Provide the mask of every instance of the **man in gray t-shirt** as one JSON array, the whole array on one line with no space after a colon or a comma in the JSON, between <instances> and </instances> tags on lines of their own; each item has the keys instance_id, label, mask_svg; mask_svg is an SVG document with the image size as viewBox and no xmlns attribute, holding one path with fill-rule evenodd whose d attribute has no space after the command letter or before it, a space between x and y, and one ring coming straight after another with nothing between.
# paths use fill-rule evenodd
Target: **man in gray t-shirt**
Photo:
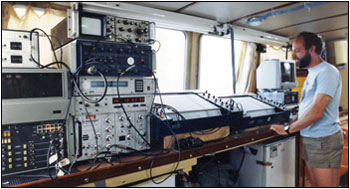
<instances>
[{"instance_id":1,"label":"man in gray t-shirt","mask_svg":"<svg viewBox=\"0 0 350 189\"><path fill-rule=\"evenodd\" d=\"M301 32L293 43L293 57L300 68L307 68L309 73L302 89L302 97L299 108L298 120L287 126L279 125L272 125L270 128L280 135L287 135L299 131L303 140L303 146L302 157L305 161L309 174L312 187L339 187L340 170L343 146L343 138L339 124L339 113L338 109L339 105L342 85L341 76L336 68L323 60L320 56L322 49L322 41L316 34L307 32Z\"/></svg>"}]
</instances>

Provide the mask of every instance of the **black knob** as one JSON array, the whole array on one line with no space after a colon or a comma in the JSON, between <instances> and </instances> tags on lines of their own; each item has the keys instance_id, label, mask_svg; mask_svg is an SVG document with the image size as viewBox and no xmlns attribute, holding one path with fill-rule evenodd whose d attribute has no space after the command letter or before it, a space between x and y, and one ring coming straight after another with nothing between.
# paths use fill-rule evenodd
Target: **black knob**
<instances>
[{"instance_id":1,"label":"black knob","mask_svg":"<svg viewBox=\"0 0 350 189\"><path fill-rule=\"evenodd\" d=\"M141 29L137 29L136 33L139 35L141 35L145 32Z\"/></svg>"},{"instance_id":2,"label":"black knob","mask_svg":"<svg viewBox=\"0 0 350 189\"><path fill-rule=\"evenodd\" d=\"M144 29L143 30L144 33L148 33L148 29L146 28Z\"/></svg>"}]
</instances>

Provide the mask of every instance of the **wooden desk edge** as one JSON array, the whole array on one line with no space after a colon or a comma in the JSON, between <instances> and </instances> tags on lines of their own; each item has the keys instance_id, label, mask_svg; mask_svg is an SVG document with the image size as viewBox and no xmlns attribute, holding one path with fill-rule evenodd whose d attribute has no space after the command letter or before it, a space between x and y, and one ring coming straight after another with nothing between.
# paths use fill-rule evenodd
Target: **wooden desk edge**
<instances>
[{"instance_id":1,"label":"wooden desk edge","mask_svg":"<svg viewBox=\"0 0 350 189\"><path fill-rule=\"evenodd\" d=\"M144 159L137 162L125 163L109 167L101 168L84 172L80 172L62 176L55 180L47 179L41 180L23 184L17 185L14 187L69 187L83 185L90 183L131 173L135 172L142 170L149 169L153 157L149 157ZM246 145L270 139L277 136L274 132L265 127L265 128L249 132L245 132L238 134L231 135L222 140L208 143L200 147L194 149L182 150L180 161L185 160L196 157L200 157L204 155L226 151ZM177 162L178 158L178 152L171 152L168 154L164 154L159 156L153 167L157 167L171 163Z\"/></svg>"}]
</instances>

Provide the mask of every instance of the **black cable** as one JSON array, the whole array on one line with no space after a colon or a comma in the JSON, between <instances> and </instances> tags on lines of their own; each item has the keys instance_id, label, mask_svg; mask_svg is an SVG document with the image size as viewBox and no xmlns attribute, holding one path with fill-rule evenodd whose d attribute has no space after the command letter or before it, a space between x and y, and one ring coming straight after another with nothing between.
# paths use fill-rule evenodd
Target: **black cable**
<instances>
[{"instance_id":1,"label":"black cable","mask_svg":"<svg viewBox=\"0 0 350 189\"><path fill-rule=\"evenodd\" d=\"M88 102L95 103L97 103L101 101L105 96L107 91L108 85L107 80L104 75L104 74L98 71L97 71L103 79L104 80L105 88L104 92L100 99L96 100L98 101L93 101L86 97L81 91L74 77L74 75L71 71L68 65L63 62L62 61L63 54L62 47L62 45L61 48L61 54L60 61L58 61L56 53L54 49L52 41L47 33L41 29L37 28L34 28L30 33L30 41L32 41L32 35L34 31L38 30L44 33L44 34L48 39L50 43L56 62L51 63L47 65L43 66L36 60L34 58L31 52L31 57L34 62L41 68L47 68L53 64L57 64L57 67L60 67L60 65L64 65L69 71L69 73L73 76L72 80L81 96L83 100L84 101L84 97ZM50 150L52 145L54 141L57 136L57 133L54 138L50 143L47 155L47 165L49 173L50 179L54 180L49 169L49 160ZM87 109L84 102L84 105L86 111L93 129L95 135L96 141L96 145L97 153L98 155L98 140L96 131ZM57 37L53 36L50 36L56 39L60 45L61 45L60 41ZM68 110L69 110L70 105L71 101L70 99ZM67 111L65 122L66 122L68 111ZM55 180L57 177L56 175Z\"/></svg>"},{"instance_id":2,"label":"black cable","mask_svg":"<svg viewBox=\"0 0 350 189\"><path fill-rule=\"evenodd\" d=\"M137 133L146 144L150 147L151 147L151 145L141 134L131 121L125 109L121 100L119 102L124 114L125 114L126 118L128 121L130 125ZM119 80L121 76L122 76L134 66L131 66L128 68L117 77L117 87L116 85L117 91L118 99L121 99L119 88Z\"/></svg>"},{"instance_id":3,"label":"black cable","mask_svg":"<svg viewBox=\"0 0 350 189\"><path fill-rule=\"evenodd\" d=\"M90 167L86 170L84 171L90 170L95 163L98 156L103 153L110 153L109 151L111 147L116 146L118 146L118 144L115 144L108 148L107 151L108 152L98 152L98 144L97 142L98 140L95 128L93 123L91 119L87 109L86 106L84 105L84 107L89 118L91 125L92 125L95 136L97 149L97 153L95 157L94 156L94 160L91 164ZM134 126L128 116L121 102L121 106L124 112L124 113L128 120L130 124L144 141L150 145L143 137L139 132ZM120 98L119 87L119 81L120 77L124 74L121 74L118 77L117 82L117 86L118 98ZM132 150L136 151L138 151L132 148L128 147L129 151L131 148ZM77 69L79 70L77 73L78 76L81 69ZM129 69L125 69L127 70L123 72L125 74ZM81 95L84 103L85 104L84 99ZM105 83L105 86L107 86L107 83ZM77 85L76 87L78 87ZM76 85L76 82L75 83Z\"/></svg>"},{"instance_id":4,"label":"black cable","mask_svg":"<svg viewBox=\"0 0 350 189\"><path fill-rule=\"evenodd\" d=\"M83 171L88 171L93 167L96 162L99 155L110 153L111 152L98 152L95 156L93 161L90 163L90 167ZM98 168L99 167L95 167L94 169ZM98 166L100 166L99 164Z\"/></svg>"},{"instance_id":5,"label":"black cable","mask_svg":"<svg viewBox=\"0 0 350 189\"><path fill-rule=\"evenodd\" d=\"M85 95L84 95L79 86L76 82L76 87L80 96L86 100L87 102L92 103L97 103L103 100L107 93L108 87L108 82L104 74L101 72L97 70L96 73L98 73L103 80L104 84L104 91L100 98L94 101L95 100L92 100ZM80 66L77 70L76 74L75 72L75 77L78 78L79 78L80 71L82 70L82 66ZM99 62L91 62L87 64L85 65L96 64Z\"/></svg>"},{"instance_id":6,"label":"black cable","mask_svg":"<svg viewBox=\"0 0 350 189\"><path fill-rule=\"evenodd\" d=\"M155 156L153 160L151 161L150 170L150 175L151 179L154 184L160 184L162 183L172 176L172 175L177 169L181 160L181 153L180 144L177 138L175 133L172 129L168 121L166 113L164 109L164 106L161 107L163 107L163 111L165 116L165 119L167 124L166 125L172 134L176 141L176 142L178 149L178 160L176 165L173 171L165 178L162 181L158 182L155 181L152 175L152 171L153 165L156 160L158 157L159 156ZM152 75L154 78L156 87L158 90L159 95L161 103L162 104L163 104L163 100L162 99L161 94L157 80L157 79L153 72L152 71Z\"/></svg>"},{"instance_id":7,"label":"black cable","mask_svg":"<svg viewBox=\"0 0 350 189\"><path fill-rule=\"evenodd\" d=\"M47 65L41 67L44 68L48 68L48 67L57 63L58 64L60 64L64 66L68 69L70 74L71 74L74 85L78 90L81 93L79 94L83 94L80 90L80 89L75 78L75 76L71 71L68 65L63 62L53 62ZM81 96L81 97L84 103L84 107L87 114L90 122L93 129L96 141L96 145L97 155L98 153L98 139L95 127L92 121L88 111L85 105L85 100L83 96L85 96L86 95ZM105 83L105 86L107 86L107 81L103 74L100 72L99 72L103 78ZM107 88L105 87L104 93L101 98L100 100L102 100L106 94ZM73 89L72 92L74 91ZM51 175L50 176L52 179ZM71 103L71 100L70 101ZM67 112L68 114L68 111ZM65 119L66 121L66 118ZM50 175L50 172L49 173Z\"/></svg>"},{"instance_id":8,"label":"black cable","mask_svg":"<svg viewBox=\"0 0 350 189\"><path fill-rule=\"evenodd\" d=\"M121 161L118 157L118 162L121 163L128 163L137 161L142 160L151 156L155 156L153 155L155 154L147 154L146 152L139 151L135 149L125 146L126 147L122 147L118 144L113 144L115 145L111 145L108 149L107 147L107 151L99 152L99 153L95 155L94 160L90 163L90 167L83 171L89 171L95 164L99 155L104 154L106 155L102 158L106 159L107 157L107 155L113 155L113 153L109 150L113 147L117 147L125 149L134 151L135 152L141 152L144 156L140 158L129 161ZM97 166L93 168L93 170L98 168L99 167L100 167L103 162L103 159L102 162L101 160ZM159 155L161 154L156 154L154 155ZM168 151L167 153L169 153ZM113 163L112 164L113 166Z\"/></svg>"},{"instance_id":9,"label":"black cable","mask_svg":"<svg viewBox=\"0 0 350 189\"><path fill-rule=\"evenodd\" d=\"M49 157L52 144L53 144L57 137L60 133L60 131L58 131L53 138L49 145L46 159L47 161L47 168L48 170L49 176L53 181L54 179L51 174L50 169ZM69 101L68 106L66 112L66 113L63 124L62 125L62 130L63 130L67 122L67 120L71 104L72 100L72 96ZM56 175L55 180L57 177L57 172Z\"/></svg>"},{"instance_id":10,"label":"black cable","mask_svg":"<svg viewBox=\"0 0 350 189\"><path fill-rule=\"evenodd\" d=\"M50 170L50 164L49 160L50 156L51 148L54 142L56 137L58 136L59 132L57 132L53 138L53 140L51 140L49 145L47 154L46 158L47 162L47 168L49 175L52 181L53 180L57 179L58 175L57 177L57 171L56 174L55 178L52 177ZM58 161L56 160L55 160L56 162ZM55 150L56 152L56 149ZM57 158L58 160L58 157Z\"/></svg>"},{"instance_id":11,"label":"black cable","mask_svg":"<svg viewBox=\"0 0 350 189\"><path fill-rule=\"evenodd\" d=\"M41 67L41 69L48 68L53 65L55 64L59 64L63 65L66 69L68 69L69 72L73 77L74 75L71 71L70 67L65 63L61 61L57 61L59 62L52 62L48 64Z\"/></svg>"},{"instance_id":12,"label":"black cable","mask_svg":"<svg viewBox=\"0 0 350 189\"><path fill-rule=\"evenodd\" d=\"M55 39L59 44L60 48L60 62L64 61L63 60L63 53L62 44L60 40L59 41L58 37L51 35L49 35L50 37ZM62 66L58 67L62 69Z\"/></svg>"},{"instance_id":13,"label":"black cable","mask_svg":"<svg viewBox=\"0 0 350 189\"><path fill-rule=\"evenodd\" d=\"M174 112L176 114L181 117L182 120L186 121L187 125L189 125L190 130L189 132L191 137L192 137L192 133L199 135L206 135L214 133L220 130L220 127L211 129L210 131L194 131L193 126L193 125L189 123L187 119L178 111L172 106L165 104L162 105L160 104L155 103L157 107L158 106L163 106Z\"/></svg>"},{"instance_id":14,"label":"black cable","mask_svg":"<svg viewBox=\"0 0 350 189\"><path fill-rule=\"evenodd\" d=\"M55 59L56 62L58 62L57 56L55 52L53 44L48 34L43 30L39 28L35 28L31 30L30 33L30 41L32 41L32 36L33 32L35 32L37 30L41 31L47 38L48 39L51 46L51 48L53 52ZM34 62L39 65L40 68L42 66L37 60L36 61L32 55L32 54L31 52L31 57ZM38 37L39 39L39 35L38 33ZM56 65L59 66L59 64Z\"/></svg>"},{"instance_id":15,"label":"black cable","mask_svg":"<svg viewBox=\"0 0 350 189\"><path fill-rule=\"evenodd\" d=\"M72 73L68 65L63 62L62 61L63 52L62 49L62 45L61 48L61 60L59 61L57 60L57 56L54 50L53 44L51 39L50 39L48 34L46 34L46 32L38 28L34 28L30 33L30 41L32 41L32 35L34 31L38 30L44 33L45 35L48 39L50 43L56 62L54 62L44 66L40 64L33 58L32 54L31 52L31 57L35 63L39 65L40 68L47 68L52 65L56 63L58 68L60 66L58 65L63 65L70 71L71 75ZM79 85L76 85L78 91L81 96L87 101L91 103L97 103L101 101L105 96L107 92L108 84L107 80L103 73L99 71L96 72L101 76L103 80L105 85L105 89L103 94L98 100L94 101L90 99L84 95L79 87ZM51 35L51 37L55 38L58 42L60 44L61 44L60 40L56 37ZM100 63L98 62L90 62L87 64L85 65ZM76 75L79 76L80 71L81 70L77 71Z\"/></svg>"},{"instance_id":16,"label":"black cable","mask_svg":"<svg viewBox=\"0 0 350 189\"><path fill-rule=\"evenodd\" d=\"M89 120L94 133L96 145L96 154L97 154L94 159L96 159L99 154L98 143L98 138L97 134L96 129L92 120L89 113L87 108L85 104L85 101L83 97L81 97L82 101L83 101L83 105Z\"/></svg>"},{"instance_id":17,"label":"black cable","mask_svg":"<svg viewBox=\"0 0 350 189\"><path fill-rule=\"evenodd\" d=\"M239 167L237 171L238 176L240 171L240 170L242 167L245 157L245 151L243 147L242 150L243 148L243 153L241 162Z\"/></svg>"}]
</instances>

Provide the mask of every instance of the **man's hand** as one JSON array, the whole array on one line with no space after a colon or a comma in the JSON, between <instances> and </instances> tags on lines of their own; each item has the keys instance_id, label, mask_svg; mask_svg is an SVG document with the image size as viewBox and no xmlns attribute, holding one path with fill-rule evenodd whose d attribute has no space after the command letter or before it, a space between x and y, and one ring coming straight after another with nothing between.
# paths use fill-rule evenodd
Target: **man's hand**
<instances>
[{"instance_id":1,"label":"man's hand","mask_svg":"<svg viewBox=\"0 0 350 189\"><path fill-rule=\"evenodd\" d=\"M285 126L283 125L282 125L275 124L271 125L270 129L274 131L279 135L288 135L288 134L284 129Z\"/></svg>"}]
</instances>

